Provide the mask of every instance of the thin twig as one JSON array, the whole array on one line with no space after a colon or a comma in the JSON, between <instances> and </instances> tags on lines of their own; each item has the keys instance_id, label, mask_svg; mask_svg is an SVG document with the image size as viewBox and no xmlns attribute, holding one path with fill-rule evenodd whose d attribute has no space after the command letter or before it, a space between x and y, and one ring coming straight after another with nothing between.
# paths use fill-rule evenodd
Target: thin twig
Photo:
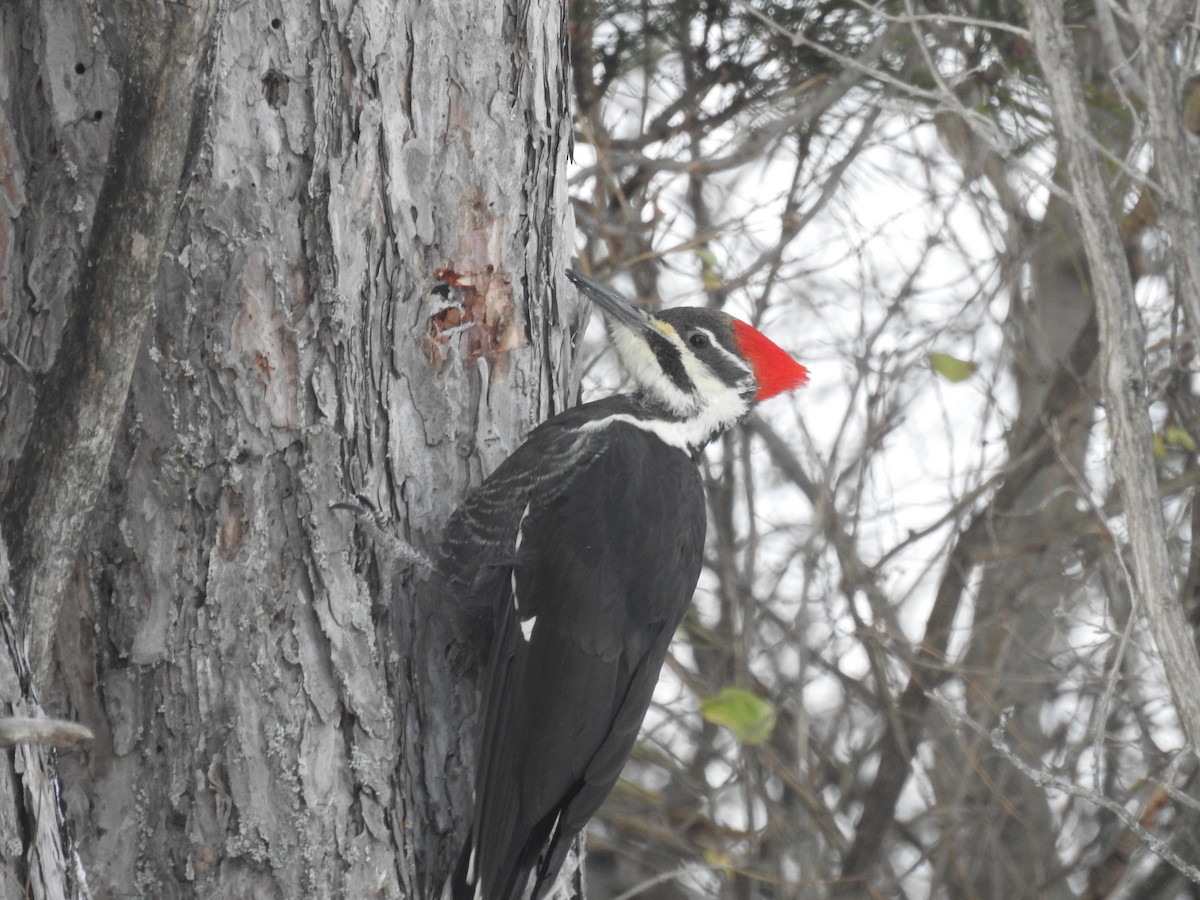
<instances>
[{"instance_id":1,"label":"thin twig","mask_svg":"<svg viewBox=\"0 0 1200 900\"><path fill-rule=\"evenodd\" d=\"M1002 716L999 726L990 730L972 719L943 697L931 692L928 696L950 719L984 739L1023 775L1039 787L1051 789L1096 805L1115 815L1154 853L1194 883L1200 884L1200 869L1184 860L1164 841L1147 830L1136 816L1119 803L1090 788L1086 788L1056 774L1028 763L1009 747L1004 737L1007 716Z\"/></svg>"}]
</instances>

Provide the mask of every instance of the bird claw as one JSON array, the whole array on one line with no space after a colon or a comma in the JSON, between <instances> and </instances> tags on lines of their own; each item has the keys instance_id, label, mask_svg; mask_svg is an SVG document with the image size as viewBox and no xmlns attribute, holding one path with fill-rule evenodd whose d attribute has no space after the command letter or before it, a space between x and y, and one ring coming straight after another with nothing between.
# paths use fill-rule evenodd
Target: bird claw
<instances>
[{"instance_id":1,"label":"bird claw","mask_svg":"<svg viewBox=\"0 0 1200 900\"><path fill-rule=\"evenodd\" d=\"M432 571L435 565L424 553L395 534L393 521L386 516L368 499L361 494L356 496L357 503L345 501L334 502L330 505L330 509L350 511L354 514L376 546L381 548L388 557L406 566L415 566L426 571Z\"/></svg>"}]
</instances>

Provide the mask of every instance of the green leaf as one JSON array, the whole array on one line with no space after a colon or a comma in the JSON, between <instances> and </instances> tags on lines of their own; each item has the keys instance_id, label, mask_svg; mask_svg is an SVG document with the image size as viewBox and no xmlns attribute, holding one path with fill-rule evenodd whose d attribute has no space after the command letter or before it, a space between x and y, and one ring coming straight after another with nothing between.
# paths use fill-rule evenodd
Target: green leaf
<instances>
[{"instance_id":1,"label":"green leaf","mask_svg":"<svg viewBox=\"0 0 1200 900\"><path fill-rule=\"evenodd\" d=\"M704 850L703 857L705 862L715 871L721 871L727 877L731 877L735 872L734 859L731 853L708 848Z\"/></svg>"},{"instance_id":2,"label":"green leaf","mask_svg":"<svg viewBox=\"0 0 1200 900\"><path fill-rule=\"evenodd\" d=\"M1181 427L1177 426L1170 426L1165 429L1163 436L1166 444L1181 448L1193 453L1197 451L1197 446L1196 442L1189 432Z\"/></svg>"},{"instance_id":3,"label":"green leaf","mask_svg":"<svg viewBox=\"0 0 1200 900\"><path fill-rule=\"evenodd\" d=\"M931 352L928 357L930 366L934 371L952 383L962 382L971 376L978 368L978 363L959 359L948 354L936 352Z\"/></svg>"},{"instance_id":4,"label":"green leaf","mask_svg":"<svg viewBox=\"0 0 1200 900\"><path fill-rule=\"evenodd\" d=\"M707 721L730 729L742 743L751 746L763 743L770 737L776 722L776 710L770 701L744 689L728 686L714 695L703 699L700 705L701 713Z\"/></svg>"},{"instance_id":5,"label":"green leaf","mask_svg":"<svg viewBox=\"0 0 1200 900\"><path fill-rule=\"evenodd\" d=\"M707 248L699 247L694 252L701 262L701 277L705 289L711 291L719 290L723 283L721 272L715 254Z\"/></svg>"}]
</instances>

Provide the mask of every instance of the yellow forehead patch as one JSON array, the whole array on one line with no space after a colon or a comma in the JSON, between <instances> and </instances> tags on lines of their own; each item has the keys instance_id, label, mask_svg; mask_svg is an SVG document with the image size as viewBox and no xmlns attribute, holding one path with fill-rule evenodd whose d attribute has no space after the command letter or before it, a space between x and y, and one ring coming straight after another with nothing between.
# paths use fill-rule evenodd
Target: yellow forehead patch
<instances>
[{"instance_id":1,"label":"yellow forehead patch","mask_svg":"<svg viewBox=\"0 0 1200 900\"><path fill-rule=\"evenodd\" d=\"M677 332L671 325L659 319L655 318L652 320L655 327L662 333L669 338L676 336Z\"/></svg>"}]
</instances>

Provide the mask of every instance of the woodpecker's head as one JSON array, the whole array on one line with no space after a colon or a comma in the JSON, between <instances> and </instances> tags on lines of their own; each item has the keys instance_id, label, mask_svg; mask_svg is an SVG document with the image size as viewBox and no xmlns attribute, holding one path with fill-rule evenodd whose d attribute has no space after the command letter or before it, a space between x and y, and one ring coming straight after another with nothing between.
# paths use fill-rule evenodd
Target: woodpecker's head
<instances>
[{"instance_id":1,"label":"woodpecker's head","mask_svg":"<svg viewBox=\"0 0 1200 900\"><path fill-rule=\"evenodd\" d=\"M569 269L567 275L578 288L601 308L619 356L645 400L676 422L687 422L697 439L687 442L693 446L700 446L745 417L757 402L803 385L808 379L807 369L752 326L722 312L701 308L673 308L651 316L608 287Z\"/></svg>"}]
</instances>

